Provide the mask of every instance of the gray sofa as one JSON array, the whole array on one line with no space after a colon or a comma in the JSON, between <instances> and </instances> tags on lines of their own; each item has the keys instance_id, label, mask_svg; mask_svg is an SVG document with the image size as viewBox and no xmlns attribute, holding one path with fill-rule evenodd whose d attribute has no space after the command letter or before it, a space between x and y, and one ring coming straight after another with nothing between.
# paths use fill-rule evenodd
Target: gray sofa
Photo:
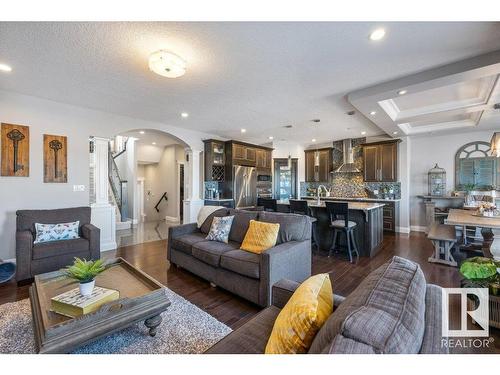
<instances>
[{"instance_id":1,"label":"gray sofa","mask_svg":"<svg viewBox=\"0 0 500 375\"><path fill-rule=\"evenodd\" d=\"M91 224L91 207L75 207L71 208L44 210L20 210L16 212L17 217L16 226L16 261L17 265L16 280L20 282L33 278L35 275L58 270L72 263L75 257L95 260L100 258L100 229ZM46 242L34 244L36 236L35 223L52 224L70 222L79 221L79 234L80 238L69 240Z\"/></svg>"},{"instance_id":2,"label":"gray sofa","mask_svg":"<svg viewBox=\"0 0 500 375\"><path fill-rule=\"evenodd\" d=\"M395 353L415 354L448 353L448 349L441 346L441 288L426 283L423 273L418 265L404 258L396 257L368 275L352 293L346 298L334 295L334 311L315 337L308 353L313 354L358 354ZM275 321L280 311L300 284L287 280L282 280L273 286L273 305L263 310L251 320L210 348L206 353L215 354L258 354L264 352Z\"/></svg>"},{"instance_id":3,"label":"gray sofa","mask_svg":"<svg viewBox=\"0 0 500 375\"><path fill-rule=\"evenodd\" d=\"M205 279L218 286L261 306L268 306L270 302L272 285L283 278L301 282L311 275L311 222L309 217L301 215L266 212L262 211L248 211L222 208L209 215L202 226L198 229L196 223L182 225L169 228L167 257L170 262L187 270ZM273 223L279 223L280 227L276 246L259 255L239 249L248 228L250 220L256 220ZM235 215L227 244L213 241L205 240L214 216L225 216Z\"/></svg>"}]
</instances>

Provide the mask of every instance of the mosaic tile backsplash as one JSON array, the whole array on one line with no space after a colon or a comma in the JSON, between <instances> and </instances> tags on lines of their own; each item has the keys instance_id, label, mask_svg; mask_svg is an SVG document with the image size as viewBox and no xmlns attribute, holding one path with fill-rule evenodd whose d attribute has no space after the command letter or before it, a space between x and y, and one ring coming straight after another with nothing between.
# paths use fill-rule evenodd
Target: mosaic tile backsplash
<instances>
[{"instance_id":1,"label":"mosaic tile backsplash","mask_svg":"<svg viewBox=\"0 0 500 375\"><path fill-rule=\"evenodd\" d=\"M364 182L362 173L333 173L330 181L326 182L300 182L300 194L302 197L311 196L316 196L316 191L319 185L324 185L330 192L330 196L337 197L356 198L397 199L401 199L401 186L399 182ZM361 144L365 142L367 138L357 138L352 140L354 159L354 163L359 170L363 170L363 156ZM333 169L339 168L343 161L343 150L342 141L337 141L333 143Z\"/></svg>"}]
</instances>

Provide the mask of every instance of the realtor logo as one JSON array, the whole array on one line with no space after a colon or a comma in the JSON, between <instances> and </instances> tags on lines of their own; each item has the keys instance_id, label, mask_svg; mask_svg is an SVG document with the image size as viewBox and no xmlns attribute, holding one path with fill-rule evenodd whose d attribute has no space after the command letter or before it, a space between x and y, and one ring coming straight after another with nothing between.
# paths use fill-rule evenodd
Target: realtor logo
<instances>
[{"instance_id":1,"label":"realtor logo","mask_svg":"<svg viewBox=\"0 0 500 375\"><path fill-rule=\"evenodd\" d=\"M488 288L443 288L442 299L442 337L489 337L489 299ZM449 329L449 315L450 295L460 295L461 302L460 317L460 329ZM473 320L481 329L467 329L467 317L470 316ZM471 299L472 303L467 304L467 296Z\"/></svg>"}]
</instances>

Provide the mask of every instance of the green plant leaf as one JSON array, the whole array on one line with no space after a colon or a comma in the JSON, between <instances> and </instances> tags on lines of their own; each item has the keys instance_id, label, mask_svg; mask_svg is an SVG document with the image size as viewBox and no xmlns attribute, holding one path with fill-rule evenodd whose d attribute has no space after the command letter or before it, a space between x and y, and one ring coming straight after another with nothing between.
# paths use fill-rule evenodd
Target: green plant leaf
<instances>
[{"instance_id":1,"label":"green plant leaf","mask_svg":"<svg viewBox=\"0 0 500 375\"><path fill-rule=\"evenodd\" d=\"M106 269L105 265L103 260L90 261L84 260L86 259L75 258L74 264L68 267L63 270L64 274L68 277L79 281L80 282L85 282L92 281L95 277Z\"/></svg>"},{"instance_id":2,"label":"green plant leaf","mask_svg":"<svg viewBox=\"0 0 500 375\"><path fill-rule=\"evenodd\" d=\"M467 260L463 262L460 268L460 272L465 278L474 280L475 279L487 279L492 277L497 274L497 267L496 262L491 259L482 257L475 257Z\"/></svg>"}]
</instances>

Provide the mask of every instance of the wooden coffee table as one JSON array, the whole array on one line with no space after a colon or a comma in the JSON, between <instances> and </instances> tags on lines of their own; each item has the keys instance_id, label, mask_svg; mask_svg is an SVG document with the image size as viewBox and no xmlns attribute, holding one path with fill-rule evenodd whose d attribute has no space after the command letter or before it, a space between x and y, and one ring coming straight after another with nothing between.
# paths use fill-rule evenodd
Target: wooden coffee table
<instances>
[{"instance_id":1,"label":"wooden coffee table","mask_svg":"<svg viewBox=\"0 0 500 375\"><path fill-rule=\"evenodd\" d=\"M89 343L99 338L123 329L139 321L144 321L150 335L155 336L157 328L160 324L162 319L160 314L168 309L171 303L167 297L165 287L145 273L139 270L121 258L111 261L110 267L96 278L96 286L118 290L120 294L120 299L103 305L98 311L75 318L70 318L56 313L50 310L51 298L55 296L78 286L78 284L68 278L60 271L37 275L29 291L33 321L36 348L38 353L67 353L82 345Z\"/></svg>"}]
</instances>

